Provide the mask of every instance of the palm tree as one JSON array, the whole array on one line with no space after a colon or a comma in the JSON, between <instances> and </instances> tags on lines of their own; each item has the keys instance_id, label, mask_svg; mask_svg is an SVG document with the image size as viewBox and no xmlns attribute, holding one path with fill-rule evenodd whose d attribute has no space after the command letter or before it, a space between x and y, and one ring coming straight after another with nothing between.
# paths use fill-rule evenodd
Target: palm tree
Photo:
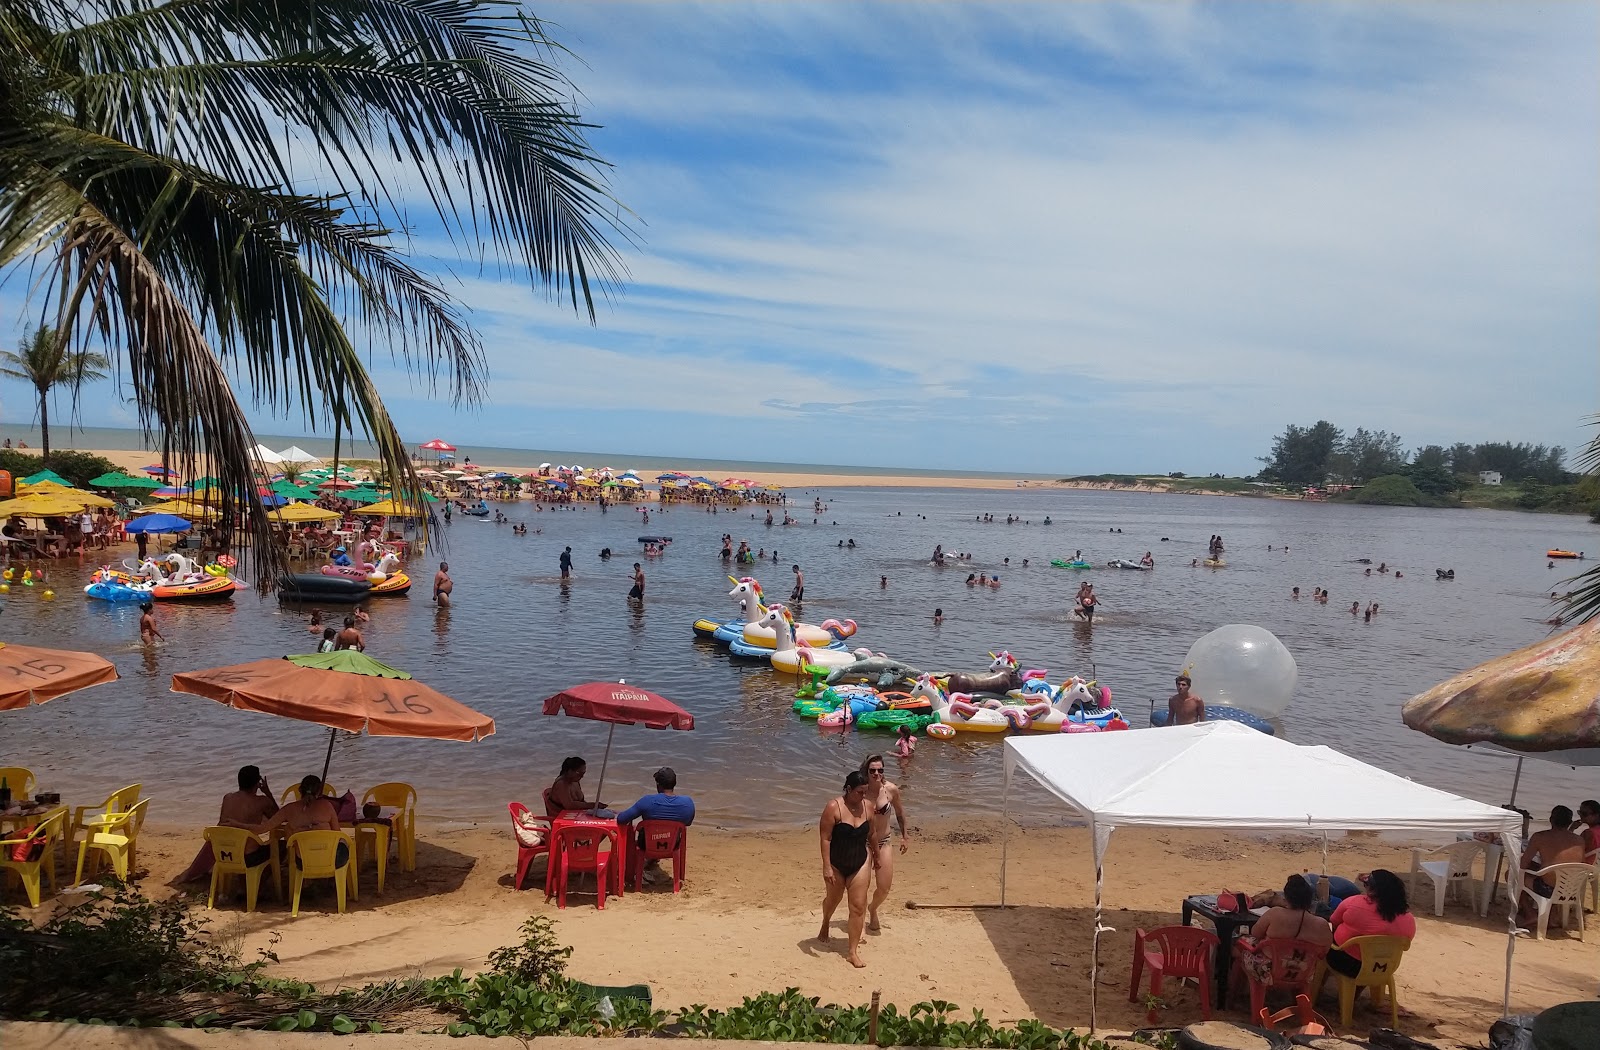
<instances>
[{"instance_id":1,"label":"palm tree","mask_svg":"<svg viewBox=\"0 0 1600 1050\"><path fill-rule=\"evenodd\" d=\"M1568 592L1563 601L1563 608L1560 618L1564 624L1586 622L1600 615L1600 565L1589 569L1575 578L1576 587ZM1576 463L1579 472L1592 475L1600 472L1600 433L1597 433L1580 455ZM1600 426L1600 415L1590 419L1590 425ZM1600 510L1590 520L1600 521Z\"/></svg>"},{"instance_id":2,"label":"palm tree","mask_svg":"<svg viewBox=\"0 0 1600 1050\"><path fill-rule=\"evenodd\" d=\"M429 389L471 406L483 390L485 367L477 334L439 280L407 259L408 230L436 236L462 264L507 270L594 320L594 294L617 284L622 262L606 236L628 236L556 60L562 53L539 21L508 0L8 0L0 8L0 267L24 267L68 345L102 344L130 385L146 432L160 429L180 470L217 476L224 490L250 493L246 516L262 582L282 563L252 481L246 401L279 415L297 409L310 429L364 429L393 475L420 491L407 451L364 364L368 348L386 350Z\"/></svg>"},{"instance_id":3,"label":"palm tree","mask_svg":"<svg viewBox=\"0 0 1600 1050\"><path fill-rule=\"evenodd\" d=\"M38 397L42 452L42 458L47 461L50 454L49 419L50 396L55 387L64 385L72 387L74 404L82 382L106 379L110 361L103 355L95 352L70 350L57 331L48 326L42 326L37 329L26 328L17 351L0 351L0 375L26 381L33 386Z\"/></svg>"}]
</instances>

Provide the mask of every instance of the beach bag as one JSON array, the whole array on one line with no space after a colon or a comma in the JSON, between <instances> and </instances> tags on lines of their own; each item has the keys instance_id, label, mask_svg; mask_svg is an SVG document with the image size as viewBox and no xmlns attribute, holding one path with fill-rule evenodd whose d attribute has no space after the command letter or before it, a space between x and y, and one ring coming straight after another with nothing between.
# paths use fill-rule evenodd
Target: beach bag
<instances>
[{"instance_id":1,"label":"beach bag","mask_svg":"<svg viewBox=\"0 0 1600 1050\"><path fill-rule=\"evenodd\" d=\"M335 801L338 818L342 825L356 823L360 816L360 807L353 791L348 791Z\"/></svg>"},{"instance_id":2,"label":"beach bag","mask_svg":"<svg viewBox=\"0 0 1600 1050\"><path fill-rule=\"evenodd\" d=\"M41 858L48 841L47 834L37 833L39 825L37 823L22 830L17 837L20 841L11 848L11 861L22 863L37 861Z\"/></svg>"},{"instance_id":3,"label":"beach bag","mask_svg":"<svg viewBox=\"0 0 1600 1050\"><path fill-rule=\"evenodd\" d=\"M545 844L549 826L547 822L541 820L530 811L522 815L514 824L514 833L519 845L528 848L540 848Z\"/></svg>"}]
</instances>

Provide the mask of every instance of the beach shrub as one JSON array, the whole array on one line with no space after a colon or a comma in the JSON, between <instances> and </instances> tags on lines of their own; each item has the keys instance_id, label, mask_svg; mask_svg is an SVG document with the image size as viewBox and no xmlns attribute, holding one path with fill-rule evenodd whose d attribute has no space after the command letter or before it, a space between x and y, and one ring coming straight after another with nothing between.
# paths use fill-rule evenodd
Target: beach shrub
<instances>
[{"instance_id":1,"label":"beach shrub","mask_svg":"<svg viewBox=\"0 0 1600 1050\"><path fill-rule=\"evenodd\" d=\"M1416 507L1433 505L1429 498L1425 496L1409 478L1394 473L1375 478L1365 484L1353 497L1354 502L1371 505Z\"/></svg>"},{"instance_id":2,"label":"beach shrub","mask_svg":"<svg viewBox=\"0 0 1600 1050\"><path fill-rule=\"evenodd\" d=\"M87 453L70 451L52 451L48 461L48 467L77 487L85 487L88 481L103 474L117 470L116 465L106 458ZM10 472L16 481L41 471L47 464L40 456L28 451L12 449L0 449L0 468Z\"/></svg>"}]
</instances>

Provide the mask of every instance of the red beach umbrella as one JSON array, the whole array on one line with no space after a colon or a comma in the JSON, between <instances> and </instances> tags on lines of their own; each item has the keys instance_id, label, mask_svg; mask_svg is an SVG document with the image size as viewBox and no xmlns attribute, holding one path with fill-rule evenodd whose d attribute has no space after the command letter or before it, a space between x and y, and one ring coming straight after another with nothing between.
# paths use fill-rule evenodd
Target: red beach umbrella
<instances>
[{"instance_id":1,"label":"red beach umbrella","mask_svg":"<svg viewBox=\"0 0 1600 1050\"><path fill-rule=\"evenodd\" d=\"M666 698L620 682L588 682L564 690L544 700L543 711L545 715L566 714L571 716L610 723L606 749L595 797L600 799L615 726L641 724L651 729L693 730L694 718L692 714Z\"/></svg>"},{"instance_id":2,"label":"red beach umbrella","mask_svg":"<svg viewBox=\"0 0 1600 1050\"><path fill-rule=\"evenodd\" d=\"M419 446L420 449L431 451L454 452L457 450L455 446L447 443L441 439L433 439Z\"/></svg>"}]
</instances>

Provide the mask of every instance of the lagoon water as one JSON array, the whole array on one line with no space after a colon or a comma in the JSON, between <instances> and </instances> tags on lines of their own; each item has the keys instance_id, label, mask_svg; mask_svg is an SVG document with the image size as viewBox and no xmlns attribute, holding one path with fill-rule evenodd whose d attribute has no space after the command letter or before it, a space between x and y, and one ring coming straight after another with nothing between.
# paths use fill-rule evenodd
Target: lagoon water
<instances>
[{"instance_id":1,"label":"lagoon water","mask_svg":"<svg viewBox=\"0 0 1600 1050\"><path fill-rule=\"evenodd\" d=\"M413 562L413 596L370 601L369 653L494 716L498 733L480 744L352 738L337 744L329 780L342 789L398 778L417 785L425 814L465 820L500 820L507 799L536 800L566 754L587 756L592 798L607 727L540 713L540 701L570 683L617 677L675 699L697 715L692 734L618 727L603 797L626 802L644 792L657 765L672 764L708 822L733 828L808 822L863 754L891 746L890 734L827 733L790 712L795 680L727 657L691 635L692 620L732 615L718 539L724 531L780 558L752 568L774 601L789 592L792 562L806 569L805 620L850 616L861 624L855 641L927 668L982 669L990 649L1008 648L1027 666L1098 677L1137 727L1165 696L1191 642L1222 623L1253 622L1276 632L1299 661L1299 687L1282 729L1295 742L1327 744L1404 775L1493 803L1507 801L1513 763L1431 741L1399 722L1400 704L1444 677L1544 636L1552 592L1585 563L1546 565L1546 548L1600 549L1600 532L1578 517L1377 508L1233 498L1033 489L997 491L851 488L791 493L800 526L768 528L745 512L652 508L648 527L634 508L536 512L528 502L502 506L540 535L457 515L439 547ZM5 641L96 650L117 662L122 681L0 718L0 764L31 766L46 789L79 804L140 779L159 820L207 820L240 763L260 763L278 791L322 763L326 731L168 692L172 673L313 649L305 612L247 592L222 605L160 604L157 615L170 644L146 652L137 644L137 609L89 601L80 592L93 564L56 566L54 603L27 587L0 598ZM998 738L921 741L917 755L900 773L913 818L999 816L1001 775ZM1600 794L1593 772L1527 762L1518 802L1536 813ZM1057 570L1048 561L1080 548L1092 563L1155 552L1154 573ZM1087 574L1103 600L1093 628L1069 619L1069 598ZM436 610L426 585L441 554L457 582L454 609ZM1213 532L1226 537L1227 569L1190 568ZM649 587L642 609L625 601L632 561L644 561ZM1038 792L1024 791L1021 808L1033 819L1064 819ZM643 560L637 536L673 535L667 555ZM928 562L935 544L976 557L940 568ZM569 543L577 564L570 585L560 585L556 558ZM968 589L969 570L1001 574L1001 589ZM1362 556L1400 568L1405 576L1363 576ZM1382 606L1370 624L1348 613L1350 601ZM815 527L808 508L817 493L828 505ZM1308 599L1316 585L1333 594L1326 606ZM1435 582L1435 567L1455 569L1454 582Z\"/></svg>"}]
</instances>

